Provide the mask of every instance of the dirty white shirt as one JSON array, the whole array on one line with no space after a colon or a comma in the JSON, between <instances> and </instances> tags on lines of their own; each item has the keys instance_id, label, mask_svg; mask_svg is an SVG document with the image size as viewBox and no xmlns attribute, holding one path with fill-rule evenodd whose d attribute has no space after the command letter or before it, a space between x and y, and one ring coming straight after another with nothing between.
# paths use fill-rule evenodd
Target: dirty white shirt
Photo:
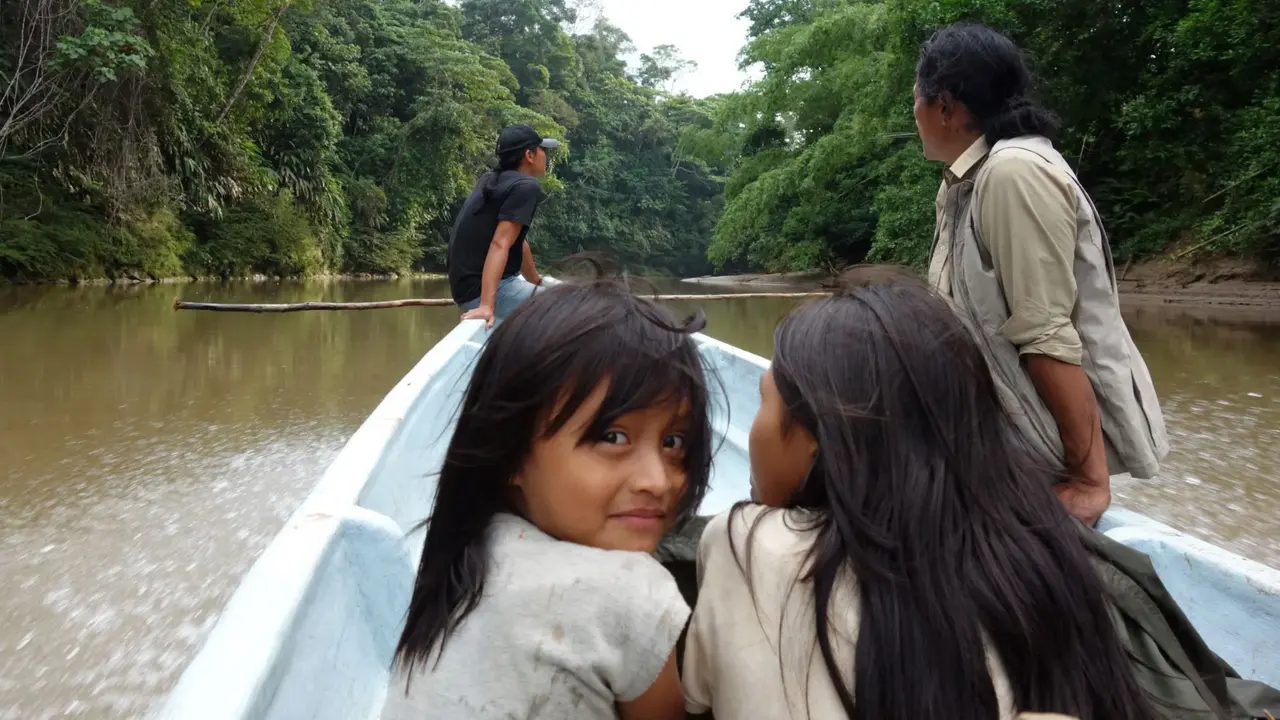
<instances>
[{"instance_id":1,"label":"dirty white shirt","mask_svg":"<svg viewBox=\"0 0 1280 720\"><path fill-rule=\"evenodd\" d=\"M813 586L803 579L815 534L804 530L806 516L799 511L766 512L764 506L752 505L730 522L731 510L712 519L701 537L697 561L699 596L685 645L683 682L688 712L699 715L713 710L716 720L822 720L847 717L817 644ZM831 601L832 648L842 676L853 679L855 650L860 621L860 604L853 575L847 573L834 590ZM1012 689L997 657L988 650L986 659L1003 720L1046 720L1062 716L1018 715L1014 709ZM743 571L749 566L751 579Z\"/></svg>"},{"instance_id":2,"label":"dirty white shirt","mask_svg":"<svg viewBox=\"0 0 1280 720\"><path fill-rule=\"evenodd\" d=\"M404 673L393 673L382 720L594 720L618 717L616 703L635 700L651 686L670 657L690 612L669 572L646 553L601 550L555 540L521 517L505 514L495 517L489 536L490 565L482 600L448 641L438 666L418 666L406 697Z\"/></svg>"}]
</instances>

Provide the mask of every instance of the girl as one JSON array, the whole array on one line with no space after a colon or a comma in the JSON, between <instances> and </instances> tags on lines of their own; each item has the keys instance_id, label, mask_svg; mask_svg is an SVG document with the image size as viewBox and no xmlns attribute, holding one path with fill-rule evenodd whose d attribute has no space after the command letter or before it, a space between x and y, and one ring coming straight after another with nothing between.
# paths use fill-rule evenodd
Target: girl
<instances>
[{"instance_id":1,"label":"girl","mask_svg":"<svg viewBox=\"0 0 1280 720\"><path fill-rule=\"evenodd\" d=\"M683 718L684 706L673 652L690 612L673 579L650 554L669 531L692 515L707 490L712 449L706 380L691 334L703 326L701 315L678 327L666 311L619 288L599 283L587 286L560 285L532 297L495 330L478 359L443 466L405 627L396 652L397 679L383 718L427 719L544 718L560 720L611 718Z\"/></svg>"},{"instance_id":2,"label":"girl","mask_svg":"<svg viewBox=\"0 0 1280 720\"><path fill-rule=\"evenodd\" d=\"M762 505L742 505L710 522L701 541L698 562L701 584L683 664L689 711L713 712L716 719L796 717L892 720L912 718L1012 718L1019 712L1063 713L1084 720L1145 720L1153 717L1114 629L1103 590L1068 514L1053 495L1051 473L1029 461L1014 436L981 351L946 303L915 278L874 269L854 271L852 291L805 307L783 322L776 332L773 364L760 383L761 405L749 436L753 497Z\"/></svg>"}]
</instances>

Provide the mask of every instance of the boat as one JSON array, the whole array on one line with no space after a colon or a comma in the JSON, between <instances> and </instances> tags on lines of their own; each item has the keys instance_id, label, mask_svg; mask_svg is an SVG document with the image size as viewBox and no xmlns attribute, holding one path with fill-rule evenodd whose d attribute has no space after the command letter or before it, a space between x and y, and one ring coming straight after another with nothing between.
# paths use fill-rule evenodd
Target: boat
<instances>
[{"instance_id":1,"label":"boat","mask_svg":"<svg viewBox=\"0 0 1280 720\"><path fill-rule=\"evenodd\" d=\"M419 524L428 514L434 491L433 472L442 462L454 415L487 332L480 320L464 321L432 348L389 394L350 439L314 489L244 577L204 643L157 712L164 720L345 720L378 717L387 694L393 654L407 608L423 537ZM1099 525L1107 535L1149 555L1163 581L1210 647L1245 677L1280 687L1280 573L1126 509L1111 509ZM704 515L722 511L749 495L747 433L759 404L758 381L768 365L767 360L701 334L696 338L704 361L720 375L723 394L714 421L721 444L714 460L712 487L699 511Z\"/></svg>"}]
</instances>

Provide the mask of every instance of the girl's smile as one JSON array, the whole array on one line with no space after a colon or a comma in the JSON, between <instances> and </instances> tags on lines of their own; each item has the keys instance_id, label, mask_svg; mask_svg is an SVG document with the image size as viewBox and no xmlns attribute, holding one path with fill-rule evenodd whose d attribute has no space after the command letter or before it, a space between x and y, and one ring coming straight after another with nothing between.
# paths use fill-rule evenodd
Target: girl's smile
<instances>
[{"instance_id":1,"label":"girl's smile","mask_svg":"<svg viewBox=\"0 0 1280 720\"><path fill-rule=\"evenodd\" d=\"M638 509L612 514L609 519L623 524L630 529L637 532L664 532L668 524L668 512L664 509L657 508L649 509L642 509Z\"/></svg>"}]
</instances>

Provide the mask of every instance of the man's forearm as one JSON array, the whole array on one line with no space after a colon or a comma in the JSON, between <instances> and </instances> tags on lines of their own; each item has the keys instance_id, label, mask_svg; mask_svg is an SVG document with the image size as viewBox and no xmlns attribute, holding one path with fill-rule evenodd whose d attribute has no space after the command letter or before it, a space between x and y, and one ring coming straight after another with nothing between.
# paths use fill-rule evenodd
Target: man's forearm
<instances>
[{"instance_id":1,"label":"man's forearm","mask_svg":"<svg viewBox=\"0 0 1280 720\"><path fill-rule=\"evenodd\" d=\"M1030 376L1040 396L1056 421L1063 446L1067 471L1073 480L1109 488L1109 475L1097 401L1091 382L1082 368L1044 355L1027 355L1026 362Z\"/></svg>"},{"instance_id":2,"label":"man's forearm","mask_svg":"<svg viewBox=\"0 0 1280 720\"><path fill-rule=\"evenodd\" d=\"M537 270L530 246L526 242L524 246L522 264L522 275L527 281L536 285L541 284L541 277Z\"/></svg>"},{"instance_id":3,"label":"man's forearm","mask_svg":"<svg viewBox=\"0 0 1280 720\"><path fill-rule=\"evenodd\" d=\"M495 306L498 287L502 279L502 275L506 265L508 253L507 249L501 247L497 242L490 244L482 271L480 306L491 308Z\"/></svg>"}]
</instances>

